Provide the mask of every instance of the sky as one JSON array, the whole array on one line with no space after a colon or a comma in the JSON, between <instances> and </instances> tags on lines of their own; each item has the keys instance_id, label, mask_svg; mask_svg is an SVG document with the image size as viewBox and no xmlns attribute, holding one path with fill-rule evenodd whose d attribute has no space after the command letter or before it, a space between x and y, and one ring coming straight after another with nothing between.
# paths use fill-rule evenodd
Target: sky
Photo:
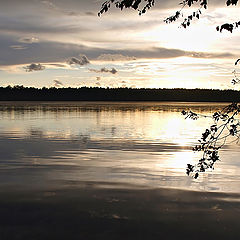
<instances>
[{"instance_id":1,"label":"sky","mask_svg":"<svg viewBox=\"0 0 240 240\"><path fill-rule=\"evenodd\" d=\"M158 88L200 88L239 89L239 86L233 86L231 82L234 70L238 71L239 66L233 65L240 55L240 29L233 32L216 32L216 26L228 22L230 23L239 20L239 6L226 7L225 1L215 0L209 1L209 8L203 12L199 20L194 20L190 27L186 29L180 27L181 20L171 24L167 24L162 21L180 9L179 0L156 0L156 5L144 15L139 16L137 12L129 9L123 11L113 8L99 18L97 14L101 7L103 0L12 0L4 1L0 0L1 5L0 14L0 86L19 85L38 87L107 87ZM182 12L186 15L195 9L186 9Z\"/></svg>"}]
</instances>

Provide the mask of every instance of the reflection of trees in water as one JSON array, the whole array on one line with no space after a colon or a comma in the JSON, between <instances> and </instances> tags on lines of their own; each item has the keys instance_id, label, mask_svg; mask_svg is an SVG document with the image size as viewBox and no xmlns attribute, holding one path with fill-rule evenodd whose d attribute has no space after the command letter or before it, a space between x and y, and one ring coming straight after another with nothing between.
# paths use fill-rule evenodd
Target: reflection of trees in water
<instances>
[{"instance_id":1,"label":"reflection of trees in water","mask_svg":"<svg viewBox=\"0 0 240 240\"><path fill-rule=\"evenodd\" d=\"M201 112L211 112L219 110L227 104L223 103L215 103L193 102L188 102L184 103L180 102L154 102L152 101L148 102L144 101L132 102L133 101L125 102L117 102L113 101L109 102L96 101L98 102L90 101L86 102L82 101L76 102L69 101L63 102L36 102L32 101L24 102L12 101L7 102L0 102L0 114L6 114L10 115L12 112L16 115L23 115L40 113L43 115L47 113L54 113L58 114L65 113L92 112L110 112L108 111L124 112L131 111L129 112L148 111L171 112L181 112L184 108L186 111L191 109L192 111Z\"/></svg>"}]
</instances>

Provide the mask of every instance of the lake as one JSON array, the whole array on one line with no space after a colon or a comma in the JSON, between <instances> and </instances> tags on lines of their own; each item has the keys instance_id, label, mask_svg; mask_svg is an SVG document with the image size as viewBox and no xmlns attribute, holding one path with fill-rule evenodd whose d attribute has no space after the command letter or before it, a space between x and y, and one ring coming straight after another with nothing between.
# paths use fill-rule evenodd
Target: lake
<instances>
[{"instance_id":1,"label":"lake","mask_svg":"<svg viewBox=\"0 0 240 240\"><path fill-rule=\"evenodd\" d=\"M190 109L195 112L209 115L227 104L200 103L144 102L0 102L0 213L4 218L0 230L1 239L28 239L64 239L63 236L73 239L117 239L123 237L127 239L142 239L138 236L148 236L156 232L149 240L170 234L156 229L160 221L166 228L166 222L190 224L194 224L190 230L182 230L183 225L176 230L176 234L188 234L196 239L195 231L198 224L201 230L200 239L207 230L209 237L216 237L214 229L200 223L204 218L212 224L220 218L218 227L223 227L219 237L227 235L238 237L239 224L232 224L239 215L240 189L240 149L238 144L226 144L220 152L221 161L216 164L214 171L202 175L196 180L186 175L186 165L197 161L201 155L193 152L192 148L201 137L201 133L213 122L210 118L201 118L195 121L184 119L180 111ZM55 228L67 224L63 219L68 219L72 224L65 236ZM184 213L178 209L187 209L186 204L197 210L183 219ZM88 226L81 230L81 238L77 229L71 229L78 223L88 222ZM139 220L146 228L134 236ZM192 217L196 218L196 213L200 213L202 219L193 221ZM123 231L115 221L124 221ZM227 215L223 210L234 212L238 215ZM132 225L127 221L127 219L135 219ZM126 238L126 231L130 231L129 238ZM171 215L166 209L172 209ZM51 212L52 219L46 212ZM90 229L95 229L95 236ZM73 207L69 210L69 202ZM63 208L67 211L61 214ZM151 221L151 226L145 223ZM54 225L54 230L48 228ZM231 224L231 228L224 221ZM46 235L46 228L50 234ZM127 228L131 226L132 232ZM157 210L160 214L156 215Z\"/></svg>"},{"instance_id":2,"label":"lake","mask_svg":"<svg viewBox=\"0 0 240 240\"><path fill-rule=\"evenodd\" d=\"M201 137L201 133L208 127L212 120L204 118L196 121L185 119L181 114L182 109L190 109L201 114L209 114L221 108L224 104L193 103L153 103L149 102L131 103L115 102L117 103L76 102L30 103L26 102L18 103L0 103L0 115L1 123L0 130L1 152L0 172L0 184L21 187L44 187L64 184L70 181L76 181L81 183L93 182L106 187L110 184L116 183L127 186L150 187L148 188L167 187L211 191L230 192L239 192L240 182L240 162L238 161L240 154L240 147L234 144L225 147L220 154L222 161L216 164L216 168L212 173L206 174L197 181L186 176L185 171L187 163L193 163L197 161L200 155L191 150Z\"/></svg>"}]
</instances>

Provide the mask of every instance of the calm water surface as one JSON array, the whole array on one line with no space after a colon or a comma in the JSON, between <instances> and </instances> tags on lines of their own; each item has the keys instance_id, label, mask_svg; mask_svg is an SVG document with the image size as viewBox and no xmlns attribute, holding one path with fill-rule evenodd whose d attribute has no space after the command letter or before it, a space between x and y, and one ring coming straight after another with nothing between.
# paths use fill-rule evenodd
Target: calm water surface
<instances>
[{"instance_id":1,"label":"calm water surface","mask_svg":"<svg viewBox=\"0 0 240 240\"><path fill-rule=\"evenodd\" d=\"M190 109L196 112L208 114L217 110L227 104L191 103L125 103L63 102L59 103L1 102L0 107L0 186L12 188L35 188L60 187L72 183L83 185L89 185L94 184L100 187L117 186L131 187L136 186L150 188L167 187L205 191L230 192L240 193L240 145L226 145L221 152L221 161L216 165L216 169L212 172L204 175L197 180L193 180L185 174L186 163L193 163L199 158L198 154L191 151L192 146L196 144L202 133L211 122L211 119L187 120L179 113L184 109Z\"/></svg>"}]
</instances>

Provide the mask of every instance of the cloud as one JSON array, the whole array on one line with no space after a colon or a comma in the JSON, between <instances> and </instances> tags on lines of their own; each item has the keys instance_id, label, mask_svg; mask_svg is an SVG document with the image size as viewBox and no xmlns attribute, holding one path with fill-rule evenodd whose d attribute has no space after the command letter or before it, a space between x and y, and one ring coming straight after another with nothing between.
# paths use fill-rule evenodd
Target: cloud
<instances>
[{"instance_id":1,"label":"cloud","mask_svg":"<svg viewBox=\"0 0 240 240\"><path fill-rule=\"evenodd\" d=\"M181 57L202 58L202 59L207 58L205 59L224 58L230 58L234 57L234 55L228 52L203 52L187 51L180 49L169 48L159 47L154 47L145 50L139 49L130 49L122 50L122 52L136 56L137 59L167 59Z\"/></svg>"},{"instance_id":2,"label":"cloud","mask_svg":"<svg viewBox=\"0 0 240 240\"><path fill-rule=\"evenodd\" d=\"M70 16L75 16L79 15L79 13L74 11L70 11L63 9L59 7L55 4L53 2L49 1L42 0L41 3L45 5L47 8L48 9L57 13L58 13Z\"/></svg>"},{"instance_id":3,"label":"cloud","mask_svg":"<svg viewBox=\"0 0 240 240\"><path fill-rule=\"evenodd\" d=\"M23 43L25 43L30 44L39 42L39 39L35 37L22 37L24 38L20 38L18 41L18 42Z\"/></svg>"},{"instance_id":4,"label":"cloud","mask_svg":"<svg viewBox=\"0 0 240 240\"><path fill-rule=\"evenodd\" d=\"M15 50L23 50L28 48L28 47L21 45L12 45L9 47Z\"/></svg>"},{"instance_id":5,"label":"cloud","mask_svg":"<svg viewBox=\"0 0 240 240\"><path fill-rule=\"evenodd\" d=\"M25 67L23 67L26 71L26 72L41 71L45 69L45 66L41 65L40 63L38 64L33 63Z\"/></svg>"},{"instance_id":6,"label":"cloud","mask_svg":"<svg viewBox=\"0 0 240 240\"><path fill-rule=\"evenodd\" d=\"M61 68L66 68L67 65L59 63L48 63L47 65L51 67L52 65L52 67Z\"/></svg>"},{"instance_id":7,"label":"cloud","mask_svg":"<svg viewBox=\"0 0 240 240\"><path fill-rule=\"evenodd\" d=\"M61 21L51 17L47 15L39 16L39 12L38 15L34 18L27 17L17 18L11 15L7 17L0 15L0 30L1 34L5 34L7 35L10 33L15 35L18 40L18 42L31 43L31 41L36 42L39 42L38 38L34 37L32 38L36 38L31 40L31 37L20 37L25 35L29 36L36 35L41 36L41 40L48 38L50 34L54 38L55 34L78 33L80 34L86 31L89 31L88 25L78 24L74 24L70 21L63 20Z\"/></svg>"},{"instance_id":8,"label":"cloud","mask_svg":"<svg viewBox=\"0 0 240 240\"><path fill-rule=\"evenodd\" d=\"M229 58L233 57L233 54L225 52L226 53L212 53L196 52L187 52L187 56L195 58Z\"/></svg>"},{"instance_id":9,"label":"cloud","mask_svg":"<svg viewBox=\"0 0 240 240\"><path fill-rule=\"evenodd\" d=\"M121 54L102 54L96 58L98 59L96 60L105 61L129 61L136 60L136 58L132 56L131 57L129 56L125 56Z\"/></svg>"},{"instance_id":10,"label":"cloud","mask_svg":"<svg viewBox=\"0 0 240 240\"><path fill-rule=\"evenodd\" d=\"M101 77L96 77L96 80L99 81L101 80Z\"/></svg>"},{"instance_id":11,"label":"cloud","mask_svg":"<svg viewBox=\"0 0 240 240\"><path fill-rule=\"evenodd\" d=\"M125 81L121 81L122 87L124 88L128 86L126 84L128 83Z\"/></svg>"},{"instance_id":12,"label":"cloud","mask_svg":"<svg viewBox=\"0 0 240 240\"><path fill-rule=\"evenodd\" d=\"M88 11L84 13L86 14L84 15L90 16L94 16L98 15L94 12Z\"/></svg>"},{"instance_id":13,"label":"cloud","mask_svg":"<svg viewBox=\"0 0 240 240\"><path fill-rule=\"evenodd\" d=\"M63 83L61 81L57 80L53 80L55 88L56 87L62 87L63 85Z\"/></svg>"},{"instance_id":14,"label":"cloud","mask_svg":"<svg viewBox=\"0 0 240 240\"><path fill-rule=\"evenodd\" d=\"M56 5L49 1L45 1L43 0L40 2L46 6L46 7L50 9L57 10L58 8Z\"/></svg>"},{"instance_id":15,"label":"cloud","mask_svg":"<svg viewBox=\"0 0 240 240\"><path fill-rule=\"evenodd\" d=\"M173 58L182 57L187 56L185 57L200 58L230 58L234 57L234 55L228 52L203 52L185 51L181 49L177 49L160 47L153 47L145 50L139 49L122 49L121 52L125 54L102 54L96 58L96 60L103 61L132 61L138 59L162 59Z\"/></svg>"},{"instance_id":16,"label":"cloud","mask_svg":"<svg viewBox=\"0 0 240 240\"><path fill-rule=\"evenodd\" d=\"M95 85L97 86L101 86L101 83L100 82L96 82Z\"/></svg>"},{"instance_id":17,"label":"cloud","mask_svg":"<svg viewBox=\"0 0 240 240\"><path fill-rule=\"evenodd\" d=\"M101 70L93 69L89 69L89 71L99 73L107 73L116 74L118 72L115 68L109 69L108 69L104 67L104 68L99 69Z\"/></svg>"},{"instance_id":18,"label":"cloud","mask_svg":"<svg viewBox=\"0 0 240 240\"><path fill-rule=\"evenodd\" d=\"M68 65L78 64L82 66L85 63L90 63L89 59L103 61L130 61L144 59L163 59L181 57L201 58L214 59L238 58L238 54L235 55L231 53L231 49L225 51L213 52L201 52L185 51L180 49L164 48L151 48L141 49L133 48L135 49L127 48L128 49L115 50L111 47L105 48L90 47L85 45L68 43L62 43L54 41L41 41L32 47L30 47L26 50L12 51L8 46L22 45L11 36L0 35L0 50L1 54L0 59L0 65L3 66L9 65L28 64L34 62L40 62L45 64L50 63L63 63L68 59L67 63ZM85 57L73 57L77 52L83 53ZM133 56L135 57L128 57Z\"/></svg>"},{"instance_id":19,"label":"cloud","mask_svg":"<svg viewBox=\"0 0 240 240\"><path fill-rule=\"evenodd\" d=\"M85 65L90 64L90 62L86 56L84 55L80 55L80 56L79 58L73 57L71 57L71 58L67 60L67 63L70 65L78 65L82 66Z\"/></svg>"}]
</instances>

